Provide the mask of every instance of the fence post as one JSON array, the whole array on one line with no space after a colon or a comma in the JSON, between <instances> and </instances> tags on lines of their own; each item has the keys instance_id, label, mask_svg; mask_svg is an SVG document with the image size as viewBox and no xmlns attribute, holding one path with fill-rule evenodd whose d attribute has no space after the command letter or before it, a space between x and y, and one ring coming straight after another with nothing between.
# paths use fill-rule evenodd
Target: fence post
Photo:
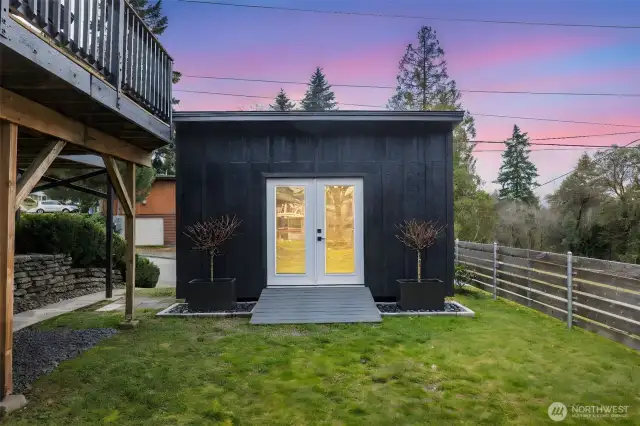
<instances>
[{"instance_id":1,"label":"fence post","mask_svg":"<svg viewBox=\"0 0 640 426\"><path fill-rule=\"evenodd\" d=\"M456 265L459 264L459 239L455 239L454 254L455 252L455 263Z\"/></svg>"},{"instance_id":2,"label":"fence post","mask_svg":"<svg viewBox=\"0 0 640 426\"><path fill-rule=\"evenodd\" d=\"M572 296L572 252L569 251L567 254L567 269L566 274L567 274L566 278L567 288L567 326L570 330L572 327L572 307L573 303Z\"/></svg>"},{"instance_id":3,"label":"fence post","mask_svg":"<svg viewBox=\"0 0 640 426\"><path fill-rule=\"evenodd\" d=\"M497 242L494 242L493 247L493 299L495 300L497 297L497 246L498 248Z\"/></svg>"}]
</instances>

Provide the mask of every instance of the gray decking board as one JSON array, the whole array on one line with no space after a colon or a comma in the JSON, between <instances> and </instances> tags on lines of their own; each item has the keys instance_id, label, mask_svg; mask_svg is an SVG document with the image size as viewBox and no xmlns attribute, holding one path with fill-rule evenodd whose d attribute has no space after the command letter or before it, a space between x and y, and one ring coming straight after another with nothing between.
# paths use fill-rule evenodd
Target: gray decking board
<instances>
[{"instance_id":1,"label":"gray decking board","mask_svg":"<svg viewBox=\"0 0 640 426\"><path fill-rule=\"evenodd\" d=\"M303 287L269 288L264 289L253 311L251 324L289 324L312 323L344 323L367 322L380 322L382 319L376 306L370 291L367 287L341 287L320 286L316 287Z\"/></svg>"}]
</instances>

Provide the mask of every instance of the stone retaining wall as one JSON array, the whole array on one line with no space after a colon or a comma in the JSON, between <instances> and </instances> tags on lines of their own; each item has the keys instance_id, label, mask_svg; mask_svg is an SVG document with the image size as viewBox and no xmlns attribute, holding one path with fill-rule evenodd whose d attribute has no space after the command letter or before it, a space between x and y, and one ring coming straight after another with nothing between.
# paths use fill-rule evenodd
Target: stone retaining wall
<instances>
[{"instance_id":1,"label":"stone retaining wall","mask_svg":"<svg viewBox=\"0 0 640 426\"><path fill-rule=\"evenodd\" d=\"M72 259L64 254L50 255L30 254L32 255L16 255L14 270L14 313L41 307L45 305L72 298L105 290L106 282L105 268L71 268ZM123 287L124 283L120 271L114 269L112 277L114 288Z\"/></svg>"}]
</instances>

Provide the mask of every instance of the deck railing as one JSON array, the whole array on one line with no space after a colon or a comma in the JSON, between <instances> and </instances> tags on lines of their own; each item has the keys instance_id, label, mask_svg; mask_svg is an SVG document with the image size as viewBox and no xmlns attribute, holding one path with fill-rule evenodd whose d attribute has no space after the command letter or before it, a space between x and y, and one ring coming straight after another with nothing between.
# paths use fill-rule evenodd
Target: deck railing
<instances>
[{"instance_id":1,"label":"deck railing","mask_svg":"<svg viewBox=\"0 0 640 426\"><path fill-rule=\"evenodd\" d=\"M170 122L172 103L171 89L172 77L172 59L165 50L154 35L126 0L10 0L11 12L42 32L52 39L56 45L102 74L114 87L132 97L138 103L165 122Z\"/></svg>"}]
</instances>

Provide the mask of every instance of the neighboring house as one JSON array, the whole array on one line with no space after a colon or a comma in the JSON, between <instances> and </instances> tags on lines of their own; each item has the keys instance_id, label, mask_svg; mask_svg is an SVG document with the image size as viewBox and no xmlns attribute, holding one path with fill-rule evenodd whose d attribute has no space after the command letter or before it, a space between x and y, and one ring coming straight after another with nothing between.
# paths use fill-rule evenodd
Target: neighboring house
<instances>
[{"instance_id":1,"label":"neighboring house","mask_svg":"<svg viewBox=\"0 0 640 426\"><path fill-rule=\"evenodd\" d=\"M453 234L453 153L452 130L462 120L463 112L409 112L364 111L294 112L175 112L177 159L177 297L183 296L186 283L191 279L207 277L208 267L206 256L191 250L192 243L183 233L185 226L201 220L226 214L235 215L243 221L237 235L222 248L224 254L214 260L217 277L236 277L238 298L257 298L266 286L335 285L367 286L377 300L394 300L399 291L396 279L416 277L416 256L396 239L397 225L410 218L433 220L446 226L445 235L427 251L423 266L423 277L438 278L446 282L449 295L453 294L454 239Z\"/></svg>"},{"instance_id":2,"label":"neighboring house","mask_svg":"<svg viewBox=\"0 0 640 426\"><path fill-rule=\"evenodd\" d=\"M136 245L157 245L172 246L176 244L176 181L174 176L157 176L148 195L145 200L136 204ZM114 216L120 216L124 214L119 202L116 198L114 201ZM101 211L106 211L103 200L101 202Z\"/></svg>"}]
</instances>

